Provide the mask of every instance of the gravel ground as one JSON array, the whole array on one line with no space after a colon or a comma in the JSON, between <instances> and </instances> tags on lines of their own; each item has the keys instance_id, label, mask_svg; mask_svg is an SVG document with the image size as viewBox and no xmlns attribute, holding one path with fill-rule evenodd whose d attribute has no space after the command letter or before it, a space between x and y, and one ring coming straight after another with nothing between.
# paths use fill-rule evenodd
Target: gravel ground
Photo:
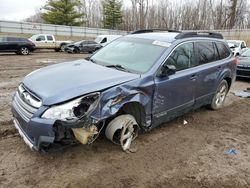
<instances>
[{"instance_id":1,"label":"gravel ground","mask_svg":"<svg viewBox=\"0 0 250 188\"><path fill-rule=\"evenodd\" d=\"M40 51L28 56L20 56L12 54L0 54L0 187L98 187L196 187L250 187L250 99L244 99L234 96L231 92L245 89L250 86L250 80L245 79L236 81L229 94L224 108L217 111L213 111L203 108L196 110L163 125L147 133L141 133L134 143L137 152L129 154L122 152L119 146L114 145L102 136L93 144L89 146L77 145L48 153L39 153L30 150L16 132L13 125L10 109L11 96L25 75L34 70L51 64L84 58L88 54L75 54L57 53L50 51ZM229 149L235 149L238 153L234 155L226 155L225 151ZM182 125L185 119L189 124Z\"/></svg>"}]
</instances>

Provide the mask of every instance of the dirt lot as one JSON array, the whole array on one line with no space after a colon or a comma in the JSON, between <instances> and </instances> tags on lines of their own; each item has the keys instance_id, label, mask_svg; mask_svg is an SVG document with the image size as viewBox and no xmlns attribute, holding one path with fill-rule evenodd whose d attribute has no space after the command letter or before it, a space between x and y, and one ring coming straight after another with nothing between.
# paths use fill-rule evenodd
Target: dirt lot
<instances>
[{"instance_id":1,"label":"dirt lot","mask_svg":"<svg viewBox=\"0 0 250 188\"><path fill-rule=\"evenodd\" d=\"M48 52L44 51L27 56L19 56L12 54L0 54L0 187L125 187L250 187L250 100L239 98L229 94L225 108L218 111L211 111L204 108L197 110L155 129L149 133L140 134L133 146L138 150L134 153L128 154L121 151L120 147L112 144L102 136L91 146L78 145L45 154L31 151L17 134L11 121L10 104L11 96L20 82L23 76L35 69L55 63L82 58L87 55L81 54L77 55L71 54ZM243 90L250 86L250 80L238 80L230 91ZM226 155L225 151L229 149L236 149L237 155ZM185 119L189 124L182 125Z\"/></svg>"}]
</instances>

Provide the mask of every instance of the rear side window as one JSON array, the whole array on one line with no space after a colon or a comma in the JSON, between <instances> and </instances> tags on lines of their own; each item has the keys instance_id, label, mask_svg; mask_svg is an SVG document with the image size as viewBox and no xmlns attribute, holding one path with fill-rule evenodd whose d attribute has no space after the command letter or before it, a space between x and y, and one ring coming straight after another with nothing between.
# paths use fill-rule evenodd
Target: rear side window
<instances>
[{"instance_id":1,"label":"rear side window","mask_svg":"<svg viewBox=\"0 0 250 188\"><path fill-rule=\"evenodd\" d=\"M216 42L215 44L216 44L219 54L220 59L224 59L230 56L231 53L224 43L220 42Z\"/></svg>"},{"instance_id":2,"label":"rear side window","mask_svg":"<svg viewBox=\"0 0 250 188\"><path fill-rule=\"evenodd\" d=\"M53 37L51 36L47 36L47 40L49 41L53 41Z\"/></svg>"},{"instance_id":3,"label":"rear side window","mask_svg":"<svg viewBox=\"0 0 250 188\"><path fill-rule=\"evenodd\" d=\"M197 59L199 63L200 64L204 64L209 63L215 61L219 59L218 54L213 42L209 42L206 41L202 42L195 42L196 53L197 55Z\"/></svg>"},{"instance_id":4,"label":"rear side window","mask_svg":"<svg viewBox=\"0 0 250 188\"><path fill-rule=\"evenodd\" d=\"M20 41L19 38L9 37L6 39L10 42L15 42Z\"/></svg>"}]
</instances>

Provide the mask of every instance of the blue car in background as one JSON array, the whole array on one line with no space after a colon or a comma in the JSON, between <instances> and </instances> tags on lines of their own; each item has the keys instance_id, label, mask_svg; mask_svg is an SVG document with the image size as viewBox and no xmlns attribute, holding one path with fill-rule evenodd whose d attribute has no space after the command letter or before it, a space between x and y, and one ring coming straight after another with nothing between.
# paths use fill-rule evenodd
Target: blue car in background
<instances>
[{"instance_id":1,"label":"blue car in background","mask_svg":"<svg viewBox=\"0 0 250 188\"><path fill-rule=\"evenodd\" d=\"M129 150L131 144L138 134L139 129L147 131L178 116L205 105L214 110L221 108L228 92L236 76L237 59L233 56L227 44L223 39L222 35L217 33L208 33L142 30L117 39L94 54L86 60L80 60L53 65L36 70L25 77L14 96L12 102L12 109L15 126L24 140L32 149L39 150L49 148L55 143L66 144L73 142L79 142L83 144L89 144L95 141L99 134L103 131L108 139L120 145L123 150Z\"/></svg>"}]
</instances>

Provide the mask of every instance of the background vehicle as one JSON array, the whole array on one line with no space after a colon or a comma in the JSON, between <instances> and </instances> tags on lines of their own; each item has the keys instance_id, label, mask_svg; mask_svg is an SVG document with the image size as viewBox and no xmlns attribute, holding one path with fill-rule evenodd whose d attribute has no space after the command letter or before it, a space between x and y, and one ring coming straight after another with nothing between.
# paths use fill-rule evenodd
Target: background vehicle
<instances>
[{"instance_id":1,"label":"background vehicle","mask_svg":"<svg viewBox=\"0 0 250 188\"><path fill-rule=\"evenodd\" d=\"M246 43L245 41L237 40L227 40L228 44L234 55L236 55L236 56L241 54L247 46L246 47Z\"/></svg>"},{"instance_id":2,"label":"background vehicle","mask_svg":"<svg viewBox=\"0 0 250 188\"><path fill-rule=\"evenodd\" d=\"M122 36L123 35L100 35L95 39L95 43L96 42L100 44L103 46L104 46L116 39Z\"/></svg>"},{"instance_id":3,"label":"background vehicle","mask_svg":"<svg viewBox=\"0 0 250 188\"><path fill-rule=\"evenodd\" d=\"M247 49L246 51L241 54L238 58L237 72L237 76L240 77L246 77L250 78L250 49Z\"/></svg>"},{"instance_id":4,"label":"background vehicle","mask_svg":"<svg viewBox=\"0 0 250 188\"><path fill-rule=\"evenodd\" d=\"M226 96L236 76L236 66L237 62L221 34L211 33L200 34L195 32L179 33L181 32L166 32L134 34L119 38L100 50L90 57L89 61L83 60L62 63L42 68L26 76L13 97L12 104L12 109L15 125L27 144L32 148L38 150L55 142L72 141L78 140L82 144L92 143L97 138L101 131L105 130L106 137L113 142L120 144L123 150L128 150L132 141L136 138L139 128L147 131L178 116L205 105L214 110L222 108Z\"/></svg>"},{"instance_id":5,"label":"background vehicle","mask_svg":"<svg viewBox=\"0 0 250 188\"><path fill-rule=\"evenodd\" d=\"M65 48L64 50L69 53L76 53L85 52L92 53L98 50L103 46L99 44L94 41L90 41L82 40L84 41L79 41L72 44L68 44Z\"/></svg>"},{"instance_id":6,"label":"background vehicle","mask_svg":"<svg viewBox=\"0 0 250 188\"><path fill-rule=\"evenodd\" d=\"M0 52L15 52L16 54L27 55L31 52L35 50L35 44L29 40L25 38L11 37L0 37Z\"/></svg>"},{"instance_id":7,"label":"background vehicle","mask_svg":"<svg viewBox=\"0 0 250 188\"><path fill-rule=\"evenodd\" d=\"M37 49L53 49L58 52L59 51L64 51L65 46L68 44L72 43L74 41L56 41L54 35L46 34L36 34L38 35L33 35L30 39L36 46Z\"/></svg>"}]
</instances>

